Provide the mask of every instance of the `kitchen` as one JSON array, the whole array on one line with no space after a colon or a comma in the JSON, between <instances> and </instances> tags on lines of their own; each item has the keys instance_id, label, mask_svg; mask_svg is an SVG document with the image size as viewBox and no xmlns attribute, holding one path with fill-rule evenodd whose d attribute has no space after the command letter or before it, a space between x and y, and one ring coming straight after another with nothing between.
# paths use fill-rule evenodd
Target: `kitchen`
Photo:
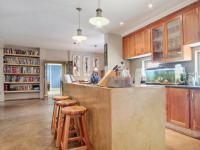
<instances>
[{"instance_id":1,"label":"kitchen","mask_svg":"<svg viewBox=\"0 0 200 150\"><path fill-rule=\"evenodd\" d=\"M122 1L116 2L118 8L125 2L127 10L120 11L109 4L107 6L105 0L98 0L97 17L92 17L91 13L85 13L91 9L90 4L96 9L96 3L89 0L85 3L80 1L70 2L72 7L65 13L65 9L69 8L68 2L63 0L54 6L55 2L51 0L50 4L43 2L38 12L37 2L27 2L21 0L19 4L11 0L7 3L0 0L3 6L2 18L4 22L0 29L1 36L0 41L0 56L1 60L0 71L1 80L0 87L0 132L0 149L4 150L21 149L66 149L69 142L78 141L78 145L69 143L69 147L77 146L81 149L110 150L124 149L129 150L135 149L140 150L198 150L200 146L200 39L200 2L195 0L178 0L171 2L151 1L145 0L140 2ZM61 65L62 70L59 77L59 96L47 94L54 84L48 82L46 67L48 63ZM24 23L24 27L18 22L19 18L27 21L31 18L38 21L35 26ZM46 21L49 22L49 27L44 28L45 20L40 20L43 15L47 15ZM67 17L69 22L62 22L59 26L54 19L60 20ZM94 28L95 20L99 17L104 20L101 26L98 21ZM129 13L135 11L127 5L134 5L136 15ZM67 137L72 131L77 137ZM75 116L79 118L78 122L69 117ZM21 9L14 9L13 2ZM70 25L68 29L64 30L64 25ZM116 14L122 14L115 18L111 17ZM63 43L63 34L67 34ZM28 13L22 15L21 10ZM10 24L16 23L16 28ZM52 13L55 9L58 13ZM51 14L56 18L50 18ZM32 35L28 39L26 35ZM68 16L63 15L68 12ZM33 9L30 8L33 3ZM123 17L129 14L129 17ZM142 18L143 14L147 16ZM75 31L73 35L71 30Z\"/></svg>"}]
</instances>

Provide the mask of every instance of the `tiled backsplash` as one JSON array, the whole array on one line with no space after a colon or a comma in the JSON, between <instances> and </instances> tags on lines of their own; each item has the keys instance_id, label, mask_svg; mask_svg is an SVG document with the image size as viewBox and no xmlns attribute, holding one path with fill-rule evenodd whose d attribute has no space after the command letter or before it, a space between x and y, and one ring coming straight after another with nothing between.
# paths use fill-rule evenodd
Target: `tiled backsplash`
<instances>
[{"instance_id":1,"label":"tiled backsplash","mask_svg":"<svg viewBox=\"0 0 200 150\"><path fill-rule=\"evenodd\" d=\"M3 51L4 50L0 49L0 101L4 101L4 97L3 86L3 82L4 78L3 73Z\"/></svg>"}]
</instances>

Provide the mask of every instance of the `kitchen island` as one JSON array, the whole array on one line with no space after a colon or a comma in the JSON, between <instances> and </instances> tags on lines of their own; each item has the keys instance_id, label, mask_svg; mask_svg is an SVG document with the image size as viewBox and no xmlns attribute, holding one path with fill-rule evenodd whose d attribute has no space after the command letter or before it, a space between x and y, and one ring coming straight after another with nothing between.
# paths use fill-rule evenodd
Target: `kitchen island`
<instances>
[{"instance_id":1,"label":"kitchen island","mask_svg":"<svg viewBox=\"0 0 200 150\"><path fill-rule=\"evenodd\" d=\"M165 88L157 86L147 86L124 88L113 88L99 87L94 85L84 84L75 84L64 83L64 95L68 95L78 100L81 105L85 106L88 110L87 119L89 136L92 147L93 150L165 150Z\"/></svg>"}]
</instances>

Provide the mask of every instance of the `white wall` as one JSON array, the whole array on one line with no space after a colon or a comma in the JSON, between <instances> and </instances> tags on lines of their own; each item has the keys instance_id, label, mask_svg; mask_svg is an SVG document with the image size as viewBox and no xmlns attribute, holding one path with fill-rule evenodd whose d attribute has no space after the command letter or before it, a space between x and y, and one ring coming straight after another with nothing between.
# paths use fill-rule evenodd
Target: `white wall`
<instances>
[{"instance_id":1,"label":"white wall","mask_svg":"<svg viewBox=\"0 0 200 150\"><path fill-rule=\"evenodd\" d=\"M3 86L4 81L3 68L3 48L0 47L0 101L4 101L4 84Z\"/></svg>"},{"instance_id":2,"label":"white wall","mask_svg":"<svg viewBox=\"0 0 200 150\"><path fill-rule=\"evenodd\" d=\"M69 51L65 50L67 51L63 50L53 50L41 49L40 52L40 56L41 60L52 61L68 61L69 59L68 54L69 56Z\"/></svg>"},{"instance_id":3,"label":"white wall","mask_svg":"<svg viewBox=\"0 0 200 150\"><path fill-rule=\"evenodd\" d=\"M122 61L125 62L126 65L129 69L129 62L125 60L123 60L122 47L122 37L119 35L110 33L106 33L104 39L105 37L105 43L107 43L107 48L108 64L107 68L108 70L112 69L115 65L120 65L120 64Z\"/></svg>"},{"instance_id":4,"label":"white wall","mask_svg":"<svg viewBox=\"0 0 200 150\"><path fill-rule=\"evenodd\" d=\"M40 73L41 71L40 80L40 89L41 87L40 98L43 99L44 97L44 83L45 79L44 72L45 71L44 64L45 61L62 62L72 61L72 56L73 54L80 55L81 57L81 66L82 64L82 57L85 56L91 56L91 65L90 67L92 72L92 65L93 56L98 56L100 59L100 70L103 69L104 69L103 62L103 53L101 54L91 53L87 52L83 52L59 50L55 50L41 49L40 52L41 64L41 68ZM83 73L82 66L81 68L81 76L77 77L75 77L76 80L80 80L89 79L89 77L88 76L84 76Z\"/></svg>"},{"instance_id":5,"label":"white wall","mask_svg":"<svg viewBox=\"0 0 200 150\"><path fill-rule=\"evenodd\" d=\"M69 58L71 62L72 60L73 55L77 55L81 56L81 60L80 62L81 66L80 73L81 71L81 76L78 76L74 78L77 80L89 80L90 78L90 76L84 76L83 71L83 56L90 56L90 74L92 74L94 68L93 67L93 58L95 57L99 57L100 61L99 64L99 68L97 69L102 70L104 70L104 57L103 53L94 53L84 52L80 52L70 51L69 55L71 56Z\"/></svg>"}]
</instances>

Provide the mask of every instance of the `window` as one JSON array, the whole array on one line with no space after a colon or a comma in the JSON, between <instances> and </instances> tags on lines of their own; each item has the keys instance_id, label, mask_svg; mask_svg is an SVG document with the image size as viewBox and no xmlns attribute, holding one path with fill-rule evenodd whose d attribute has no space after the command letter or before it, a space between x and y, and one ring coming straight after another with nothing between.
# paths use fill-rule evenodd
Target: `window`
<instances>
[{"instance_id":1,"label":"window","mask_svg":"<svg viewBox=\"0 0 200 150\"><path fill-rule=\"evenodd\" d=\"M200 50L197 50L195 53L195 74L196 72L198 77L199 76L200 78Z\"/></svg>"}]
</instances>

